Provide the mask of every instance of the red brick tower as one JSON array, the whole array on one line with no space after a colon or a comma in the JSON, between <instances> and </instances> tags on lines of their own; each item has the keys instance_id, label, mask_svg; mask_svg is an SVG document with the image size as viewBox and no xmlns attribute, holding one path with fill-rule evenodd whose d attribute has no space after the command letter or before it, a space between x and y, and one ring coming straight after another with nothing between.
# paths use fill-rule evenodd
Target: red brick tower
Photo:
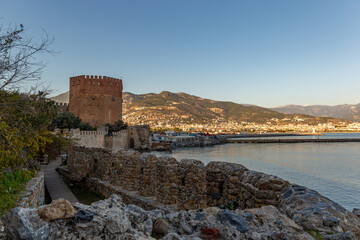
<instances>
[{"instance_id":1,"label":"red brick tower","mask_svg":"<svg viewBox=\"0 0 360 240\"><path fill-rule=\"evenodd\" d=\"M123 90L122 80L105 76L96 76L82 75L80 76L70 77L70 88L69 107L69 111L75 115L80 117L83 121L88 123L93 126L102 126L108 123L114 124L118 120L122 119L122 88Z\"/></svg>"}]
</instances>

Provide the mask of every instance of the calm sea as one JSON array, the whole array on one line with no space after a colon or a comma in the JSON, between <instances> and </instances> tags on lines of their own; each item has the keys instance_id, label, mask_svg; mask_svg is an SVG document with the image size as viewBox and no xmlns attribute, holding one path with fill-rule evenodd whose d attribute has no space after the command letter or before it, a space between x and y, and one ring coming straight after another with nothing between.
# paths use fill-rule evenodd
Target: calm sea
<instances>
[{"instance_id":1,"label":"calm sea","mask_svg":"<svg viewBox=\"0 0 360 240\"><path fill-rule=\"evenodd\" d=\"M293 183L306 186L317 191L343 206L350 211L354 208L360 208L360 142L354 143L307 143L285 144L240 144L234 143L201 148L188 148L175 150L171 153L157 153L157 155L170 155L178 160L189 158L201 160L206 164L212 161L220 161L237 163L241 164L250 169L278 176ZM320 137L337 137L342 138L347 137L356 138L360 138L360 133L342 134L328 134Z\"/></svg>"}]
</instances>

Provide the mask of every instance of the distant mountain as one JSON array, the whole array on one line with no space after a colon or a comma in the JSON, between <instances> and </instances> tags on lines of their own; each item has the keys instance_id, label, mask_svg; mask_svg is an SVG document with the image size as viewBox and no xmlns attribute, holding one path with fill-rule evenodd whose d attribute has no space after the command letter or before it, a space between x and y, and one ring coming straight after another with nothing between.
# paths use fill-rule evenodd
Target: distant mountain
<instances>
[{"instance_id":1,"label":"distant mountain","mask_svg":"<svg viewBox=\"0 0 360 240\"><path fill-rule=\"evenodd\" d=\"M150 124L159 121L174 123L179 123L179 122L195 124L198 123L211 123L224 121L245 122L252 122L259 123L272 122L276 124L277 120L294 120L296 123L300 118L303 123L313 124L324 123L330 120L334 122L339 122L339 119L321 118L300 114L285 114L269 109L254 105L244 104L238 104L233 102L223 101L217 101L183 93L173 93L168 91L164 91L159 94L150 93L138 95L124 92L123 97L124 102L123 107L123 114L126 121L134 123L146 123Z\"/></svg>"},{"instance_id":2,"label":"distant mountain","mask_svg":"<svg viewBox=\"0 0 360 240\"><path fill-rule=\"evenodd\" d=\"M344 105L327 106L329 105L311 105L307 106L295 105L289 105L281 106L271 109L285 114L305 114L314 116L319 117L326 117L339 118L354 121L360 121L360 104L354 105L342 104Z\"/></svg>"},{"instance_id":3,"label":"distant mountain","mask_svg":"<svg viewBox=\"0 0 360 240\"><path fill-rule=\"evenodd\" d=\"M53 97L51 99L56 102L67 103L69 103L69 91L66 92L61 94Z\"/></svg>"},{"instance_id":4,"label":"distant mountain","mask_svg":"<svg viewBox=\"0 0 360 240\"><path fill-rule=\"evenodd\" d=\"M124 93L124 115L136 112L139 115L146 115L147 113L151 113L151 115L168 115L173 118L178 117L185 121L187 120L195 122L206 121L211 121L215 119L235 121L252 121L261 122L273 118L283 118L284 114L264 108L252 105L247 105L247 106L230 102L216 101L195 96L184 93L175 93L164 91L159 94L152 94L154 93L137 95L128 93Z\"/></svg>"},{"instance_id":5,"label":"distant mountain","mask_svg":"<svg viewBox=\"0 0 360 240\"><path fill-rule=\"evenodd\" d=\"M314 124L327 122L330 118L317 118L302 114L285 114L274 110L261 107L255 105L243 104L238 104L233 102L223 101L217 101L183 93L173 93L168 91L164 91L159 94L152 93L144 94L135 94L127 92L123 92L123 115L125 120L132 123L146 123L150 124L153 122L166 120L167 122L174 123L182 122L185 123L202 123L206 122L211 123L225 121L263 123L271 121L274 119L303 119L305 123ZM62 102L68 102L69 93L67 92L51 98L52 100Z\"/></svg>"}]
</instances>

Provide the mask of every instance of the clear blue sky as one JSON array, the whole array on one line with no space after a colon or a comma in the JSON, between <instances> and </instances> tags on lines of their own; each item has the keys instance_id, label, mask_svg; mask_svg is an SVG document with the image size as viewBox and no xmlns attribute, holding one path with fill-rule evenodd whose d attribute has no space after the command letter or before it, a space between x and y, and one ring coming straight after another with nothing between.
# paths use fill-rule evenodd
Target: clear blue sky
<instances>
[{"instance_id":1,"label":"clear blue sky","mask_svg":"<svg viewBox=\"0 0 360 240\"><path fill-rule=\"evenodd\" d=\"M58 94L68 90L68 80L71 75L105 75L123 78L124 90L134 93L160 92L164 90L189 93L206 98L253 104L268 107L289 104L327 104L360 103L360 0L303 0L299 1L279 0L218 1L206 0L163 0L93 1L89 0L35 1L0 0L0 17L3 27L13 24L24 24L27 35L35 37L41 34L41 27L56 38L52 48L60 52L55 56L46 56L47 66L42 77Z\"/></svg>"}]
</instances>

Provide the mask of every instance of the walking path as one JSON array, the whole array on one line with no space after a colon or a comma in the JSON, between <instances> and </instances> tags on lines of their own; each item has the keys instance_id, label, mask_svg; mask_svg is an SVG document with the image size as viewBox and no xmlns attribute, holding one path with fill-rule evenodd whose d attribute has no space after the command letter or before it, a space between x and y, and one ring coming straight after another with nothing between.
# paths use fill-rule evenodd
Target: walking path
<instances>
[{"instance_id":1,"label":"walking path","mask_svg":"<svg viewBox=\"0 0 360 240\"><path fill-rule=\"evenodd\" d=\"M71 202L71 203L78 202L77 198L74 195L67 186L64 182L62 178L55 169L60 166L61 162L61 157L57 157L55 161L51 161L48 165L43 165L42 168L44 172L45 182L46 187L49 193L52 200L58 199L59 198L63 198Z\"/></svg>"}]
</instances>

